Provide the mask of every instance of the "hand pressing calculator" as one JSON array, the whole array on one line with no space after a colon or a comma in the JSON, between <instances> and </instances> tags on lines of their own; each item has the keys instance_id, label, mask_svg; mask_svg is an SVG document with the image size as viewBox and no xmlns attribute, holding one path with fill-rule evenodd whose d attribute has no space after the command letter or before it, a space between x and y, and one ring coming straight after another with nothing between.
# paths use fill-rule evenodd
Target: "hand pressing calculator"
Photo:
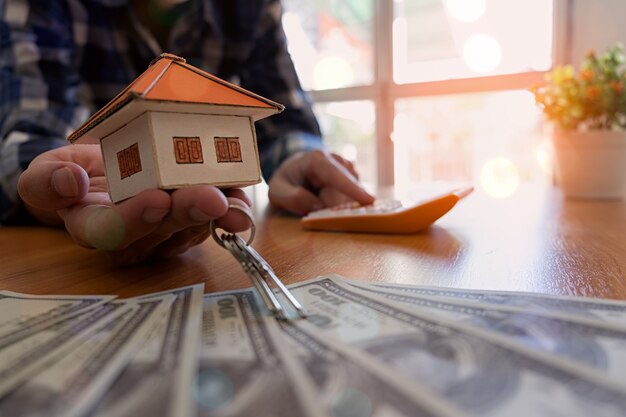
<instances>
[{"instance_id":1,"label":"hand pressing calculator","mask_svg":"<svg viewBox=\"0 0 626 417\"><path fill-rule=\"evenodd\" d=\"M465 187L437 197L419 202L405 207L399 200L383 199L376 200L373 204L364 206L357 203L350 203L312 212L300 220L304 229L312 230L400 234L406 234L415 233L425 229L455 206L458 201L473 191L473 187Z\"/></svg>"}]
</instances>

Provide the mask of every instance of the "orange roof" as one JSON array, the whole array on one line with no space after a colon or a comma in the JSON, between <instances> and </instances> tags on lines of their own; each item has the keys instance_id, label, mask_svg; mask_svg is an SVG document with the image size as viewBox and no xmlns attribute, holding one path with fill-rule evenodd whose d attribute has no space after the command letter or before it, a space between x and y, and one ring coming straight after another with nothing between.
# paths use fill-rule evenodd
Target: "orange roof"
<instances>
[{"instance_id":1,"label":"orange roof","mask_svg":"<svg viewBox=\"0 0 626 417\"><path fill-rule=\"evenodd\" d=\"M151 62L147 70L143 73L106 105L90 117L83 125L70 135L68 139L73 142L85 133L135 98L140 98L145 100L168 101L184 103L194 103L241 107L266 108L273 108L279 112L285 109L282 105L265 98L219 78L186 63L185 59L172 54L164 53Z\"/></svg>"}]
</instances>

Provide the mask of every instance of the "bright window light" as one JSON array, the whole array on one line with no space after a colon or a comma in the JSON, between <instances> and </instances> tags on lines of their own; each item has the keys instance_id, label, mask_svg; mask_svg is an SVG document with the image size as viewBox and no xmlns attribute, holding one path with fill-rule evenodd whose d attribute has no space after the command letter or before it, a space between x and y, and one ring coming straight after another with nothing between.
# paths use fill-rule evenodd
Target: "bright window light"
<instances>
[{"instance_id":1,"label":"bright window light","mask_svg":"<svg viewBox=\"0 0 626 417\"><path fill-rule=\"evenodd\" d=\"M553 6L552 1L540 0L406 0L395 3L395 18L393 27L394 81L400 84L475 77L485 75L495 75L547 70L552 64L552 28Z\"/></svg>"},{"instance_id":2,"label":"bright window light","mask_svg":"<svg viewBox=\"0 0 626 417\"><path fill-rule=\"evenodd\" d=\"M322 129L326 145L334 152L354 163L360 175L361 181L372 185L376 183L376 166L377 168L375 138L376 120L374 103L370 101L343 101L341 102L330 102L322 104L316 104L314 108Z\"/></svg>"},{"instance_id":3,"label":"bright window light","mask_svg":"<svg viewBox=\"0 0 626 417\"><path fill-rule=\"evenodd\" d=\"M496 198L513 193L522 182L550 182L552 155L540 112L525 85L541 79L541 72L552 68L554 0L284 0L283 24L288 40L289 50L304 88L310 92L327 147L354 162L362 180L371 185L390 185L392 180L400 190L428 182L471 183Z\"/></svg>"},{"instance_id":4,"label":"bright window light","mask_svg":"<svg viewBox=\"0 0 626 417\"><path fill-rule=\"evenodd\" d=\"M450 95L436 97L400 99L396 102L393 140L395 159L395 178L397 186L408 187L415 183L430 182L473 182L491 195L499 197L514 190L519 182L547 182L550 177L546 175L545 166L550 164L549 155L546 148L546 137L542 129L541 117L536 108L531 94L527 91L514 90L508 91L474 94Z\"/></svg>"},{"instance_id":5,"label":"bright window light","mask_svg":"<svg viewBox=\"0 0 626 417\"><path fill-rule=\"evenodd\" d=\"M301 83L308 90L320 90L371 84L373 80L373 32L374 0L346 0L342 1L310 0L287 0L283 2L285 10L282 21L288 40L288 47L298 72Z\"/></svg>"},{"instance_id":6,"label":"bright window light","mask_svg":"<svg viewBox=\"0 0 626 417\"><path fill-rule=\"evenodd\" d=\"M445 6L452 17L463 22L472 22L477 20L484 15L486 7L486 0L445 0Z\"/></svg>"}]
</instances>

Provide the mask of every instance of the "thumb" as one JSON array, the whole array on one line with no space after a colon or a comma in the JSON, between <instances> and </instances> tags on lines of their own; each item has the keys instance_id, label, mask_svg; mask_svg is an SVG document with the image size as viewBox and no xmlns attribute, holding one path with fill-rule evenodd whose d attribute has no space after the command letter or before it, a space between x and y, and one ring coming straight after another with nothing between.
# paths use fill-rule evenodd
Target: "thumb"
<instances>
[{"instance_id":1,"label":"thumb","mask_svg":"<svg viewBox=\"0 0 626 417\"><path fill-rule=\"evenodd\" d=\"M19 178L18 187L19 195L27 206L40 210L52 212L65 208L79 201L87 194L89 186L89 178L87 172L80 166L74 162L53 160L41 160L35 159Z\"/></svg>"}]
</instances>

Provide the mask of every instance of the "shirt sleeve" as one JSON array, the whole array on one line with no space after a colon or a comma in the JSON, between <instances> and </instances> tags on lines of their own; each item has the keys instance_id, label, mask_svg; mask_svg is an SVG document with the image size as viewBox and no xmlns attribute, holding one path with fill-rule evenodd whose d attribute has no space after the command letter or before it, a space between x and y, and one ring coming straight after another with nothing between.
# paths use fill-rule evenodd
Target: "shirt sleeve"
<instances>
[{"instance_id":1,"label":"shirt sleeve","mask_svg":"<svg viewBox=\"0 0 626 417\"><path fill-rule=\"evenodd\" d=\"M4 13L0 20L0 92L0 224L6 224L20 215L22 210L17 190L18 177L36 156L48 150L67 144L66 136L88 112L77 104L76 93L79 83L78 72L73 64L74 57L73 24L67 2L61 1L7 0L4 6Z\"/></svg>"},{"instance_id":2,"label":"shirt sleeve","mask_svg":"<svg viewBox=\"0 0 626 417\"><path fill-rule=\"evenodd\" d=\"M282 161L294 153L307 150L318 149L323 147L319 126L312 110L310 99L302 89L287 47L287 42L282 23L282 7L279 0L267 1L261 15L260 26L254 47L240 74L240 80L242 87L283 104L285 108L284 112L256 122L256 128L262 169L264 177L268 181Z\"/></svg>"}]
</instances>

